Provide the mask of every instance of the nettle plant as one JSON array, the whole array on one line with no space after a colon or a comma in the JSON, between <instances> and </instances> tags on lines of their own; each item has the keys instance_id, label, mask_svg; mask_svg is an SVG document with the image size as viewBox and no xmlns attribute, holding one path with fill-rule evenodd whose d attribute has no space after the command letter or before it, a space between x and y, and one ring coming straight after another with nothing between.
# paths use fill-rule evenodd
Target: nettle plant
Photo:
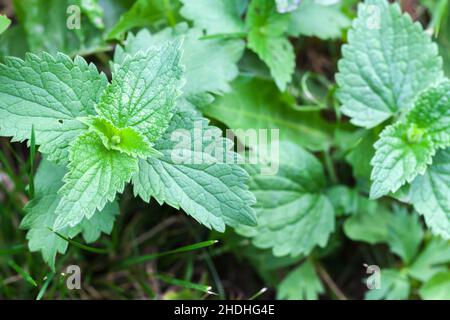
<instances>
[{"instance_id":1,"label":"nettle plant","mask_svg":"<svg viewBox=\"0 0 450 320\"><path fill-rule=\"evenodd\" d=\"M352 165L356 184L355 190L339 183L339 177L333 181L330 169L327 174L317 157L293 143L280 143L280 168L276 176L262 176L256 166L246 167L251 177L249 185L257 200L255 207L258 223L256 227L239 226L237 233L250 238L256 247L269 250L275 257L258 260L255 264L267 275L272 260L284 266L299 262L281 282L275 282L278 298L301 299L316 299L324 290L317 268L317 261L333 252L333 246L338 246L340 226L348 239L374 244L385 244L398 259L398 265L381 265L382 290L368 290L366 299L407 299L415 290L416 283L423 283L418 293L423 299L440 297L436 288L448 279L445 265L449 258L448 241L450 234L450 153L449 149L450 119L450 81L444 77L437 47L419 23L414 23L408 14L403 14L398 4L390 4L385 0L367 0L358 6L358 15L348 33L348 44L344 45L337 75L337 97L341 105L338 110L348 116L353 124L365 129L352 132L351 151L344 158ZM276 104L273 91L264 90L263 82L241 80L236 87L269 110L271 102ZM422 215L431 231L438 236L428 237L424 231L417 215L409 213L408 206L399 205L398 201L377 200L385 195L413 206ZM234 123L218 107L208 112ZM367 188L365 168L370 161L372 174ZM221 105L226 106L239 99L235 97ZM257 89L262 98L256 100L254 93ZM370 199L365 196L367 190L370 194ZM246 101L253 101L246 96Z\"/></svg>"},{"instance_id":2,"label":"nettle plant","mask_svg":"<svg viewBox=\"0 0 450 320\"><path fill-rule=\"evenodd\" d=\"M437 46L418 22L414 23L409 15L402 12L399 4L391 4L385 0L367 0L358 6L358 15L348 33L348 44L344 45L337 75L337 98L342 106L337 110L349 117L354 125L365 128L364 132L354 133L355 141L347 158L354 168L356 179L366 174L359 174L366 161L371 163L370 200L364 198L365 190L364 182L357 183L356 195L346 186L328 180L320 162L315 156L292 143L280 143L280 169L275 176L261 176L257 168L246 167L251 176L250 188L257 198L256 211L259 224L255 227L240 226L237 230L240 234L251 238L254 245L263 249L270 249L275 256L304 257L315 253L314 249L334 244L330 236L336 229L336 218L362 211L372 220L372 212L379 212L381 223L372 223L380 228L392 231L397 228L385 222L390 219L397 222L399 226L414 225L409 237L397 236L416 249L405 249L399 256L407 256L404 263L409 263L418 247L411 243L419 243L422 238L421 232L415 232L417 221L383 215L383 202L374 200L386 195L414 206L415 210L424 216L426 223L433 233L446 239L450 238L450 122L450 81L444 77ZM349 238L374 243L391 241L395 253L400 245L386 235L384 239L371 239L360 234L371 234L371 223L362 223L359 216L347 219L352 228L344 230ZM273 91L267 93L262 83L240 80L235 86L243 91L249 88L264 97L256 101L268 109L276 102L272 97ZM247 17L250 21L255 16L268 16L261 1L254 1ZM215 107L209 114L230 123L240 122L231 120ZM267 19L278 26L284 18L274 15L273 19ZM240 99L234 97L222 104L227 106ZM358 232L347 231L359 224ZM254 97L254 93L248 90L247 95ZM273 77L277 79L276 75L271 68Z\"/></svg>"},{"instance_id":3,"label":"nettle plant","mask_svg":"<svg viewBox=\"0 0 450 320\"><path fill-rule=\"evenodd\" d=\"M119 210L117 196L130 183L135 196L179 208L207 227L221 231L228 225L247 237L271 259L298 264L279 285L279 298L315 297L324 290L316 271L319 254L333 251L341 224L347 238L372 244L385 243L407 268L384 270L390 292L372 292L373 297L406 298L409 294L409 278L425 282L436 272L435 265L449 261L448 243L434 236L428 244L417 215L410 215L405 205L391 209L398 201L377 201L384 195L414 206L434 234L450 239L450 117L450 81L444 77L437 47L426 32L396 5L385 0L366 0L358 6L358 14L348 35L348 44L344 45L337 75L337 121L324 121L319 113L328 107L327 103L317 111L305 112L286 107L286 100L295 100L296 80L301 70L296 69L297 50L302 47L296 38L314 36L323 40L341 39L342 31L350 27L350 19L336 6L322 6L312 0L292 1L252 0L182 0L180 15L187 20L153 33L145 29L128 36L123 46L116 47L111 65L112 81L80 57L72 59L63 54L27 54L24 60L8 57L0 67L0 135L37 145L44 157L30 186L30 198L21 227L27 230L30 251L41 251L46 262L54 269L56 254L66 252L68 239L81 234L88 243L95 241L102 233L110 233ZM216 130L198 110L232 128L252 129L280 128L280 165L275 176L262 175L258 165L240 165L228 162L212 152L207 139L198 142L197 124L201 123L201 131ZM349 186L344 172L334 173L334 160L344 160L352 166L356 186ZM335 132L344 132L358 140L353 146L342 148ZM174 162L173 153L209 161ZM229 140L221 138L228 157L238 157ZM372 170L369 200L366 196L366 167ZM123 26L110 32L109 39L120 39ZM349 117L358 130L341 121L340 112ZM310 152L324 153L325 170L319 156ZM304 292L293 286L305 283ZM133 9L129 19L141 11ZM321 23L325 15L331 23ZM235 135L245 144L245 136ZM199 144L204 147L200 151L193 147ZM30 51L38 51L38 47L30 46Z\"/></svg>"},{"instance_id":4,"label":"nettle plant","mask_svg":"<svg viewBox=\"0 0 450 320\"><path fill-rule=\"evenodd\" d=\"M343 57L339 63L339 72L336 77L339 86L338 97L342 105L341 111L351 118L352 123L370 130L382 131L375 145L375 153L371 161L372 167L370 197L375 199L388 195L404 202L411 203L418 212L424 216L426 224L435 234L450 239L450 80L444 77L442 60L438 53L438 48L419 23L413 23L410 16L402 13L398 4L390 4L385 0L366 0L358 9L358 16L348 34L348 44L342 48Z\"/></svg>"},{"instance_id":5,"label":"nettle plant","mask_svg":"<svg viewBox=\"0 0 450 320\"><path fill-rule=\"evenodd\" d=\"M206 148L209 141L194 141L200 137L194 134L194 123L202 123L202 130L212 129L204 118L191 107L186 107L189 98L181 95L183 86L192 87L183 77L184 69L181 64L183 41L174 35L168 41L160 39L159 45L140 49L131 36L129 46L117 48L112 67L112 80L109 84L106 76L79 56L73 60L63 54L51 55L44 53L39 55L27 54L25 60L9 57L0 66L0 134L16 141L31 139L45 157L37 172L35 180L35 195L25 208L26 214L20 227L29 230L27 236L31 251L41 251L46 262L53 268L56 254L65 252L68 244L61 236L71 238L81 233L87 242L96 241L101 232L110 233L118 211L117 194L123 192L125 185L131 181L135 195L148 202L151 198L183 210L205 226L223 232L226 225L255 225L255 219L252 207L255 201L246 184L248 173L237 164L223 161ZM206 161L179 163L173 160L173 152L187 154ZM179 129L192 144L181 143L172 134ZM191 148L197 143L203 144L201 150ZM230 141L223 138L223 144L230 146ZM233 154L233 150L227 150L228 156ZM151 36L146 32L140 36Z\"/></svg>"}]
</instances>

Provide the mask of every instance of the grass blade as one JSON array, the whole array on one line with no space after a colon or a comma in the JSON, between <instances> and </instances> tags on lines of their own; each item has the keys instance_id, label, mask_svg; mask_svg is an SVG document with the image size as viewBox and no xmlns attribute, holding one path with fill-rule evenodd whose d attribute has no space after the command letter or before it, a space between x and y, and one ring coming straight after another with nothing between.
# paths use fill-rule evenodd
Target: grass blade
<instances>
[{"instance_id":1,"label":"grass blade","mask_svg":"<svg viewBox=\"0 0 450 320\"><path fill-rule=\"evenodd\" d=\"M81 249L87 251L99 254L108 254L108 250L106 249L92 247L85 245L73 240L68 238L61 234L49 228L52 232L53 232L59 237L66 241L72 245Z\"/></svg>"},{"instance_id":2,"label":"grass blade","mask_svg":"<svg viewBox=\"0 0 450 320\"><path fill-rule=\"evenodd\" d=\"M54 275L53 271L46 276L45 281L40 290L36 298L36 300L41 300L45 293L51 281L53 280Z\"/></svg>"},{"instance_id":3,"label":"grass blade","mask_svg":"<svg viewBox=\"0 0 450 320\"><path fill-rule=\"evenodd\" d=\"M265 287L263 288L256 293L251 297L248 299L251 301L256 299L266 292L268 289Z\"/></svg>"},{"instance_id":4,"label":"grass blade","mask_svg":"<svg viewBox=\"0 0 450 320\"><path fill-rule=\"evenodd\" d=\"M173 278L167 275L161 274L156 274L155 276L159 279L169 284L186 288L200 291L204 293L210 294L217 295L217 294L211 291L212 287L207 285L198 284L194 283L184 280Z\"/></svg>"},{"instance_id":5,"label":"grass blade","mask_svg":"<svg viewBox=\"0 0 450 320\"><path fill-rule=\"evenodd\" d=\"M24 252L25 250L26 252L26 246L23 244L17 244L12 246L8 248L1 248L0 251L0 256L11 255L19 254Z\"/></svg>"},{"instance_id":6,"label":"grass blade","mask_svg":"<svg viewBox=\"0 0 450 320\"><path fill-rule=\"evenodd\" d=\"M9 266L13 269L27 282L35 287L37 287L37 285L36 281L32 278L30 274L28 273L18 265L12 260L9 260L8 263Z\"/></svg>"},{"instance_id":7,"label":"grass blade","mask_svg":"<svg viewBox=\"0 0 450 320\"><path fill-rule=\"evenodd\" d=\"M219 240L208 240L210 241L205 241L194 244L181 247L176 249L161 253L150 254L128 259L119 264L118 269L126 268L133 265L138 264L156 259L164 256L196 250L208 247L217 243Z\"/></svg>"},{"instance_id":8,"label":"grass blade","mask_svg":"<svg viewBox=\"0 0 450 320\"><path fill-rule=\"evenodd\" d=\"M235 33L221 33L209 35L206 35L199 38L201 40L210 40L214 39L223 40L234 39L245 38L247 34L244 32L237 32Z\"/></svg>"}]
</instances>

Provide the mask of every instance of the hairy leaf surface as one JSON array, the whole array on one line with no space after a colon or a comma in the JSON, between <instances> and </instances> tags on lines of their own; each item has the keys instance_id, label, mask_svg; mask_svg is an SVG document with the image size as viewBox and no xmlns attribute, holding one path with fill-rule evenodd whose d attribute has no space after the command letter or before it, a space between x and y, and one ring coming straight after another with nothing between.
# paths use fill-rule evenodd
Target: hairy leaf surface
<instances>
[{"instance_id":1,"label":"hairy leaf surface","mask_svg":"<svg viewBox=\"0 0 450 320\"><path fill-rule=\"evenodd\" d=\"M203 40L199 39L204 35L199 28L189 29L186 24L179 24L175 29L168 28L158 33L152 34L148 31L144 29L137 33L136 36L131 35L127 38L126 45L122 48L120 47L116 49L114 61L117 63L121 63L127 54L133 55L140 50L147 50L151 47L174 39L180 36L184 36L183 49L183 54L181 58L181 63L185 68L184 76L186 80L186 84L183 88L183 96L196 95L204 92L221 93L230 91L230 87L228 83L238 75L238 69L236 65L243 53L245 46L242 40L233 39L227 40L213 39Z\"/></svg>"},{"instance_id":2,"label":"hairy leaf surface","mask_svg":"<svg viewBox=\"0 0 450 320\"><path fill-rule=\"evenodd\" d=\"M406 115L406 123L408 123L411 129L422 135L429 136L434 143L436 148L444 148L450 146L450 80L444 80L444 81L435 86L430 88L421 94L416 101L412 110Z\"/></svg>"},{"instance_id":3,"label":"hairy leaf surface","mask_svg":"<svg viewBox=\"0 0 450 320\"><path fill-rule=\"evenodd\" d=\"M417 177L412 184L411 193L412 203L417 211L424 216L426 224L436 234L440 235L446 239L450 239L450 154L450 150L446 149L438 152L434 158L432 166L422 175Z\"/></svg>"},{"instance_id":4,"label":"hairy leaf surface","mask_svg":"<svg viewBox=\"0 0 450 320\"><path fill-rule=\"evenodd\" d=\"M222 139L220 129L209 126L207 121L191 112L178 112L173 118L169 128L162 139L155 144L155 148L164 155L160 158L139 159L139 171L133 176L134 192L146 201L153 197L160 203L166 203L176 208L181 208L199 222L210 228L220 231L225 231L225 224L235 226L239 224L254 225L255 221L252 205L255 201L246 184L248 177L247 172L236 163L226 163L227 157L232 160L236 158L236 154L229 149L232 145L229 140ZM220 152L216 154L216 146Z\"/></svg>"},{"instance_id":5,"label":"hairy leaf surface","mask_svg":"<svg viewBox=\"0 0 450 320\"><path fill-rule=\"evenodd\" d=\"M107 88L96 108L99 115L109 120L118 128L131 127L143 134L150 144L160 138L167 128L171 118L176 103L176 99L180 94L180 90L183 84L181 80L182 70L180 63L182 42L177 40L168 43L161 48L152 48L145 51L140 51L133 55L127 56L115 70L112 82Z\"/></svg>"},{"instance_id":6,"label":"hairy leaf surface","mask_svg":"<svg viewBox=\"0 0 450 320\"><path fill-rule=\"evenodd\" d=\"M432 158L435 153L435 147L431 138L418 132L416 128L400 122L396 124L388 127L381 133L380 138L375 144L376 153L371 162L373 168L371 176L372 182L370 193L371 198L378 198L390 192L396 192L403 184L412 182L417 175L424 174L427 168L432 162Z\"/></svg>"},{"instance_id":7,"label":"hairy leaf surface","mask_svg":"<svg viewBox=\"0 0 450 320\"><path fill-rule=\"evenodd\" d=\"M348 36L349 43L342 48L343 58L339 63L339 72L336 77L337 82L340 87L338 97L342 104L341 111L351 118L352 123L359 126L370 128L379 124L393 116L411 109L417 95L431 85L443 78L442 65L442 60L438 55L438 48L424 32L420 24L412 22L411 17L407 14L402 14L398 4L390 4L385 0L367 0L362 4L358 5L358 17L353 23L353 27Z\"/></svg>"},{"instance_id":8,"label":"hairy leaf surface","mask_svg":"<svg viewBox=\"0 0 450 320\"><path fill-rule=\"evenodd\" d=\"M111 122L105 119L99 117L88 119L86 122L90 125L90 129L94 132L98 134L104 146L109 150L115 150L123 152L131 156L145 158L151 156L158 156L159 152L155 150L149 142L140 134L130 127L120 128L115 127Z\"/></svg>"},{"instance_id":9,"label":"hairy leaf surface","mask_svg":"<svg viewBox=\"0 0 450 320\"><path fill-rule=\"evenodd\" d=\"M17 58L7 58L4 64L0 64L0 135L5 136L11 136L14 141L23 141L30 138L32 125L34 126L36 141L42 153L48 154L48 158L63 163L67 162L69 144L86 129L85 125L76 119L77 117L95 115L94 106L99 100L101 94L107 85L107 80L104 74L99 74L94 65L89 65L80 56L72 60L64 54L58 54L56 58L44 53L40 56L28 54L24 61Z\"/></svg>"},{"instance_id":10,"label":"hairy leaf surface","mask_svg":"<svg viewBox=\"0 0 450 320\"><path fill-rule=\"evenodd\" d=\"M137 159L119 151L106 149L101 140L96 134L91 132L81 136L75 141L70 150L70 157L69 170L63 179L65 183L59 192L62 198L56 209L57 217L53 227L56 231L68 226L73 227L83 220L83 218L91 219L97 210L102 210L107 203L114 200L117 192L122 192L126 183L130 181L131 177L138 168L137 163Z\"/></svg>"},{"instance_id":11,"label":"hairy leaf surface","mask_svg":"<svg viewBox=\"0 0 450 320\"><path fill-rule=\"evenodd\" d=\"M30 251L41 251L44 260L54 271L55 267L55 260L57 253L64 254L68 245L67 241L61 238L51 230L57 217L55 210L62 197L57 192L63 185L62 179L65 173L64 169L44 159L40 165L35 178L36 193L35 198L30 201L25 207L26 215L19 226L23 229L28 229L27 236ZM119 211L118 203L114 202L107 205L101 212L97 212L91 219L83 219L80 224L72 228L66 227L58 232L66 237L73 238L81 232L86 242L94 242L99 238L101 233L111 233L115 217Z\"/></svg>"}]
</instances>

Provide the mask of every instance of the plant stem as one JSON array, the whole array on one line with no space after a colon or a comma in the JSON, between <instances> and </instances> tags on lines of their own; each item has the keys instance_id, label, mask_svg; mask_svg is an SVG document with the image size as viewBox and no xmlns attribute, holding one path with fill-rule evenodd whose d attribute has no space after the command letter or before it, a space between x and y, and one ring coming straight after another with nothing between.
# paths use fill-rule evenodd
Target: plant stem
<instances>
[{"instance_id":1,"label":"plant stem","mask_svg":"<svg viewBox=\"0 0 450 320\"><path fill-rule=\"evenodd\" d=\"M324 159L326 168L331 180L333 184L337 184L338 182L337 174L336 173L333 162L330 155L330 150L328 149L329 150L324 150Z\"/></svg>"},{"instance_id":2,"label":"plant stem","mask_svg":"<svg viewBox=\"0 0 450 320\"><path fill-rule=\"evenodd\" d=\"M316 262L315 266L317 271L322 279L339 300L349 300L336 284L329 274L326 270L320 263Z\"/></svg>"}]
</instances>

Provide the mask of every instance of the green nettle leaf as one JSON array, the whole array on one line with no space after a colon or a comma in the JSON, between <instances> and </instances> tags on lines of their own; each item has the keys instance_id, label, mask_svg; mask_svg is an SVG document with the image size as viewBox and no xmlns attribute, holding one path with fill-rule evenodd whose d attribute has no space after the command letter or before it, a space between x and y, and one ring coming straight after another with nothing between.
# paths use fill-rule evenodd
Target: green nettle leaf
<instances>
[{"instance_id":1,"label":"green nettle leaf","mask_svg":"<svg viewBox=\"0 0 450 320\"><path fill-rule=\"evenodd\" d=\"M326 149L330 146L332 138L332 131L330 126L321 117L319 112L303 112L293 109L284 102L281 94L277 89L273 82L255 78L241 76L232 83L232 91L224 96L218 98L214 104L207 106L201 110L208 116L216 119L224 123L230 128L244 129L243 130L234 132L244 145L251 147L250 142L246 140L245 134L248 129L280 129L279 134L280 140L287 140L314 151L321 151Z\"/></svg>"},{"instance_id":2,"label":"green nettle leaf","mask_svg":"<svg viewBox=\"0 0 450 320\"><path fill-rule=\"evenodd\" d=\"M249 225L255 225L254 211L251 207L255 202L254 197L246 185L248 178L247 172L237 164L225 162L225 157L236 159L236 153L224 150L226 144L233 146L231 142L222 138L219 129L208 125L207 120L198 116L192 112L179 112L173 117L169 128L163 137L155 143L155 148L164 155L159 158L139 159L139 169L133 177L134 192L145 201L149 201L152 196L161 204L166 203L176 208L181 208L199 222L210 228L223 232L226 224L233 226L240 224ZM212 143L216 144L224 154L215 154L215 148L211 148ZM204 136L208 133L214 133L210 139Z\"/></svg>"},{"instance_id":3,"label":"green nettle leaf","mask_svg":"<svg viewBox=\"0 0 450 320\"><path fill-rule=\"evenodd\" d=\"M326 272L353 248L356 260L374 272L373 263L383 266L377 273L367 274L365 299L450 299L450 79L443 75L450 71L450 0L417 0L417 8L426 10L426 19L402 11L401 1L385 0L9 0L0 2L0 29L0 138L17 142L27 142L30 147L29 155L21 148L0 145L0 225L0 242L17 243L8 237L20 211L17 204L27 198L20 224L30 252L36 252L56 275L64 261L58 255L80 252L69 245L104 254L111 245L79 245L98 241L105 234L111 234L123 200L144 201L169 206L205 230L203 236L212 234L225 241L235 257L247 263L267 287L274 288L276 299L315 300L334 296L354 298L362 293L346 285L343 293L333 285L346 279ZM58 287L51 276L40 282L41 271L18 256L6 275L17 273L33 286L42 285L37 300ZM208 286L161 275L163 281L186 288L176 297L193 297L189 289L209 292ZM0 257L21 253L22 245L0 246ZM166 252L168 254L206 246L201 242ZM114 248L122 233L124 219L112 237ZM333 66L338 58L338 71L333 84ZM134 256L131 264L151 258ZM346 41L339 58L339 41ZM131 265L119 262L118 269ZM0 278L0 298L4 295ZM159 214L146 222L159 220Z\"/></svg>"},{"instance_id":4,"label":"green nettle leaf","mask_svg":"<svg viewBox=\"0 0 450 320\"><path fill-rule=\"evenodd\" d=\"M389 300L404 300L408 299L410 292L410 284L407 275L397 270L393 269L382 269L381 272L381 289L368 290L365 295L365 299L370 300L380 300L384 299Z\"/></svg>"},{"instance_id":5,"label":"green nettle leaf","mask_svg":"<svg viewBox=\"0 0 450 320\"><path fill-rule=\"evenodd\" d=\"M101 140L94 132L81 135L71 146L69 157L70 162L68 166L69 171L64 177L65 185L58 191L62 198L56 209L57 218L52 229L59 230L68 226L73 227L80 223L84 218L91 219L96 210L102 210L107 202L113 201L117 192L122 192L126 183L129 182L132 176L138 169L137 162L139 160L117 150L108 150L103 144Z\"/></svg>"},{"instance_id":6,"label":"green nettle leaf","mask_svg":"<svg viewBox=\"0 0 450 320\"><path fill-rule=\"evenodd\" d=\"M47 155L49 159L63 163L67 163L69 144L86 129L86 125L76 119L79 117L95 115L94 105L99 101L101 95L108 83L105 75L98 72L94 65L89 65L80 57L76 57L73 61L65 55L59 53L56 58L44 53L40 55L27 54L25 60L9 57L5 59L5 64L0 64L0 135L13 137L13 141L23 141L30 138L32 125L34 125L36 144L40 146L40 151Z\"/></svg>"},{"instance_id":7,"label":"green nettle leaf","mask_svg":"<svg viewBox=\"0 0 450 320\"><path fill-rule=\"evenodd\" d=\"M424 216L427 226L431 229L433 233L440 235L446 239L450 239L450 154L450 150L446 149L438 152L434 158L433 163L424 175L419 176L413 181L411 191L411 200L416 210Z\"/></svg>"},{"instance_id":8,"label":"green nettle leaf","mask_svg":"<svg viewBox=\"0 0 450 320\"><path fill-rule=\"evenodd\" d=\"M102 141L103 145L109 150L117 150L125 153L131 156L145 158L151 156L157 156L161 154L152 147L150 143L140 134L130 127L122 128L117 128L109 121L105 119L97 117L87 120L92 131L96 132Z\"/></svg>"},{"instance_id":9,"label":"green nettle leaf","mask_svg":"<svg viewBox=\"0 0 450 320\"><path fill-rule=\"evenodd\" d=\"M195 26L206 31L208 35L215 34L228 34L241 33L245 31L245 25L241 18L247 5L247 0L181 0L183 6L180 12L187 19L194 21Z\"/></svg>"},{"instance_id":10,"label":"green nettle leaf","mask_svg":"<svg viewBox=\"0 0 450 320\"><path fill-rule=\"evenodd\" d=\"M55 258L57 253L64 254L67 249L68 243L51 230L57 217L55 210L62 197L57 193L63 184L62 179L65 173L64 169L44 159L40 165L35 178L35 184L36 190L35 197L26 205L25 210L27 214L21 223L20 228L29 230L27 234L28 244L30 251L41 251L44 260L54 271L55 267ZM118 203L114 202L108 204L101 212L97 212L91 219L84 219L80 224L73 228L64 228L58 232L67 237L72 238L81 233L87 242L95 242L100 236L101 232L109 234L112 230L115 217L119 212Z\"/></svg>"},{"instance_id":11,"label":"green nettle leaf","mask_svg":"<svg viewBox=\"0 0 450 320\"><path fill-rule=\"evenodd\" d=\"M312 0L303 0L298 8L292 12L288 29L289 35L297 37L301 35L306 36L315 36L323 40L330 39L341 39L342 31L351 26L351 20L340 11L339 5L324 5Z\"/></svg>"},{"instance_id":12,"label":"green nettle leaf","mask_svg":"<svg viewBox=\"0 0 450 320\"><path fill-rule=\"evenodd\" d=\"M376 153L371 162L373 168L371 178L373 182L371 187L370 194L371 198L376 199L390 192L396 192L403 184L412 182L416 176L424 174L428 165L432 164L432 159L435 153L435 146L430 136L423 135L422 130L398 121L396 124L389 126L381 133L380 138L375 144Z\"/></svg>"},{"instance_id":13,"label":"green nettle leaf","mask_svg":"<svg viewBox=\"0 0 450 320\"><path fill-rule=\"evenodd\" d=\"M257 201L255 207L258 223L257 227L238 227L238 233L253 238L253 244L260 248L272 248L275 256L309 254L316 245L323 247L327 244L330 233L334 230L335 224L334 210L328 198L322 191L325 185L325 179L322 166L316 158L301 148L291 143L281 142L280 147L280 159L278 173L274 175L265 175L261 173L256 165L248 168L251 176L250 183L250 190L255 194Z\"/></svg>"},{"instance_id":14,"label":"green nettle leaf","mask_svg":"<svg viewBox=\"0 0 450 320\"><path fill-rule=\"evenodd\" d=\"M152 143L162 136L169 124L172 114L172 110L175 106L176 98L181 94L180 90L183 84L181 80L182 70L179 64L181 55L181 41L175 40L159 49L152 48L144 52L141 51L132 56L128 56L114 72L112 82L106 89L95 108L100 116L109 120L119 128L131 127L144 135L148 142Z\"/></svg>"},{"instance_id":15,"label":"green nettle leaf","mask_svg":"<svg viewBox=\"0 0 450 320\"><path fill-rule=\"evenodd\" d=\"M368 0L358 6L358 17L353 23L353 27L348 34L349 44L344 46L342 50L343 56L339 63L339 73L335 76L339 87L338 97L342 104L342 112L351 118L351 122L359 126L370 128L379 124L400 112L405 112L412 108L415 99L419 93L443 79L442 60L438 55L438 48L424 31L419 23L413 23L410 16L402 13L398 4L390 4L385 0Z\"/></svg>"},{"instance_id":16,"label":"green nettle leaf","mask_svg":"<svg viewBox=\"0 0 450 320\"><path fill-rule=\"evenodd\" d=\"M182 208L200 222L219 231L224 231L226 225L256 225L252 204L256 201L247 186L248 174L238 163L240 156L232 150L233 142L223 138L220 129L208 125L208 121L194 111L180 112L172 119L183 82L180 63L182 42L176 32L192 32L183 26L176 30L165 30L157 35L159 48L153 46L143 51L133 45L131 54L120 48L117 56L121 56L112 67L112 82L108 84L106 77L79 57L73 61L61 53L55 58L45 53L40 56L27 55L25 61L10 57L0 68L0 107L1 133L20 141L28 139L33 128L41 151L48 154L48 158L67 165L67 172L56 188L30 202L23 227L30 229L30 246L35 250L43 250L46 261L53 265L56 253L65 251L67 245L48 232L50 227L70 237L81 232L87 241L95 240L101 231L108 231L112 223L98 213L121 192L133 176L135 192L148 201L152 196L177 208ZM200 37L199 29L190 33L192 42L188 51L192 81L197 74L204 82L204 87L193 88L191 93L201 93L184 98L186 102L201 105L212 101L202 90L226 90L228 80L237 74L236 63L243 51L227 59L232 71L223 69L217 73L220 81L207 88L208 81L214 82L214 76L208 75L208 68L214 69L212 64L200 71L195 70L207 53L220 48L217 41L197 56L194 50ZM178 162L180 153L193 155L193 161ZM208 138L214 139L220 148L211 148ZM45 215L40 213L47 207L51 209ZM182 102L176 110L184 109ZM36 237L49 239L42 241ZM201 126L199 135L197 125Z\"/></svg>"},{"instance_id":17,"label":"green nettle leaf","mask_svg":"<svg viewBox=\"0 0 450 320\"><path fill-rule=\"evenodd\" d=\"M95 213L92 218L88 219L83 219L79 225L72 229L76 230L80 230L82 236L84 240L88 243L92 243L98 240L102 233L109 234L112 232L116 216L120 213L119 204L115 201L106 204L104 208L100 211Z\"/></svg>"},{"instance_id":18,"label":"green nettle leaf","mask_svg":"<svg viewBox=\"0 0 450 320\"><path fill-rule=\"evenodd\" d=\"M7 17L3 15L0 15L0 34L1 34L7 30L11 23L11 20Z\"/></svg>"},{"instance_id":19,"label":"green nettle leaf","mask_svg":"<svg viewBox=\"0 0 450 320\"><path fill-rule=\"evenodd\" d=\"M419 291L420 297L425 300L450 300L450 271L446 271L435 275L422 286Z\"/></svg>"},{"instance_id":20,"label":"green nettle leaf","mask_svg":"<svg viewBox=\"0 0 450 320\"><path fill-rule=\"evenodd\" d=\"M186 80L186 84L183 88L183 96L195 95L207 92L218 93L218 94L230 91L230 87L228 83L234 79L238 74L238 69L236 65L243 53L245 46L243 41L234 39L224 40L215 39L201 40L203 34L201 30L197 28L190 30L186 24L179 24L174 29L168 28L158 33L152 35L148 30L142 30L134 36L131 34L127 37L126 46L117 48L115 53L114 62L121 64L126 55L133 55L140 50L147 50L151 47L176 38L176 37L184 36L183 49L183 54L181 58L181 63L185 68L184 77Z\"/></svg>"},{"instance_id":21,"label":"green nettle leaf","mask_svg":"<svg viewBox=\"0 0 450 320\"><path fill-rule=\"evenodd\" d=\"M450 146L450 80L447 79L437 85L428 89L420 95L415 103L414 108L407 114L405 122L409 124L409 139L415 141L420 140L425 136L429 136L437 148L444 148Z\"/></svg>"},{"instance_id":22,"label":"green nettle leaf","mask_svg":"<svg viewBox=\"0 0 450 320\"><path fill-rule=\"evenodd\" d=\"M5 64L0 66L0 78L2 82L0 88L0 118L2 122L1 133L20 141L27 139L34 127L36 142L43 153L48 153L50 159L65 163L69 157L69 170L64 179L65 184L58 193L63 195L55 211L57 216L54 222L54 229L59 230L68 226L74 227L85 218L90 219L96 210L100 210L120 192L138 168L138 157L160 156L150 145L162 136L169 124L181 84L180 49L181 41L174 41L159 49L151 49L126 58L113 75L113 81L109 86L106 77L98 72L94 66L88 66L84 60L78 57L73 61L61 53L56 58L44 53L40 56L27 55L25 61L15 58L8 58ZM95 117L97 111L102 117Z\"/></svg>"},{"instance_id":23,"label":"green nettle leaf","mask_svg":"<svg viewBox=\"0 0 450 320\"><path fill-rule=\"evenodd\" d=\"M380 140L375 143L376 152L371 162L373 166L371 196L375 198L382 196L390 191L395 192L406 182L411 182L418 175L424 174L438 148L444 148L450 145L450 81L446 80L420 94L415 103L413 108L404 119L385 129L381 134Z\"/></svg>"},{"instance_id":24,"label":"green nettle leaf","mask_svg":"<svg viewBox=\"0 0 450 320\"><path fill-rule=\"evenodd\" d=\"M285 35L289 22L289 16L280 14L276 10L274 1L258 0L252 0L247 13L246 23L249 30L248 39L248 47L256 53L267 65L279 89L284 92L286 85L290 82L295 68L295 56L293 47Z\"/></svg>"},{"instance_id":25,"label":"green nettle leaf","mask_svg":"<svg viewBox=\"0 0 450 320\"><path fill-rule=\"evenodd\" d=\"M324 292L324 288L321 281L316 272L313 264L311 261L307 261L289 273L278 286L277 297L278 299L299 300L317 300L318 296Z\"/></svg>"}]
</instances>

